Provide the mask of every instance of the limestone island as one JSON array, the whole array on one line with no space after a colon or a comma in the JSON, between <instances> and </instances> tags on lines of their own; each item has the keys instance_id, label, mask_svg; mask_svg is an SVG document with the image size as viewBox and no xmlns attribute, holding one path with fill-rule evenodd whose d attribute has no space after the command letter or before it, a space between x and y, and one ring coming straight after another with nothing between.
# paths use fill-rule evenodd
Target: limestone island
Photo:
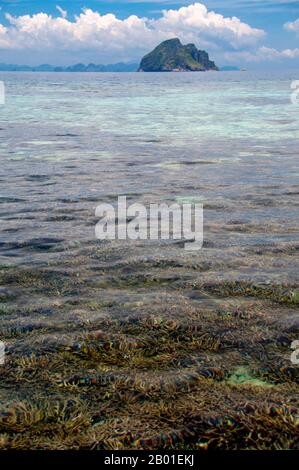
<instances>
[{"instance_id":1,"label":"limestone island","mask_svg":"<svg viewBox=\"0 0 299 470\"><path fill-rule=\"evenodd\" d=\"M198 50L194 44L183 45L178 38L174 38L165 41L161 43L152 51L142 58L138 71L141 72L175 72L198 71L207 71L211 70L215 71L219 70L213 61L210 61L208 53L202 50Z\"/></svg>"}]
</instances>

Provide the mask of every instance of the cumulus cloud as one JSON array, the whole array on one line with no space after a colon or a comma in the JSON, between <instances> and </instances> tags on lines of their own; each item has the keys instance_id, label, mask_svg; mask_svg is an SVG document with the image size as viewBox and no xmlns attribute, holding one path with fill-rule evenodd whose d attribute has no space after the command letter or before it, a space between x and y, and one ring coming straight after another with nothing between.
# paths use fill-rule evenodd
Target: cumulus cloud
<instances>
[{"instance_id":1,"label":"cumulus cloud","mask_svg":"<svg viewBox=\"0 0 299 470\"><path fill-rule=\"evenodd\" d=\"M298 57L299 57L299 48L291 49L285 49L281 51L279 51L273 48L264 47L260 47L258 51L258 55L262 58L265 58L271 60L279 59L284 58L292 59Z\"/></svg>"},{"instance_id":2,"label":"cumulus cloud","mask_svg":"<svg viewBox=\"0 0 299 470\"><path fill-rule=\"evenodd\" d=\"M246 51L228 52L224 54L224 58L229 61L243 61L248 63L253 62L273 61L285 59L293 59L299 57L299 48L289 49L285 49L280 51L274 48L262 46L255 51Z\"/></svg>"},{"instance_id":3,"label":"cumulus cloud","mask_svg":"<svg viewBox=\"0 0 299 470\"><path fill-rule=\"evenodd\" d=\"M227 18L212 11L208 11L204 4L196 3L187 7L183 7L178 10L167 10L163 11L163 17L154 22L154 28L162 31L171 33L173 35L178 32L183 36L187 35L188 38L195 39L202 36L211 40L216 39L229 43L232 46L237 48L243 45L255 43L258 39L262 38L266 33L262 30L253 28L247 24L242 22L237 17Z\"/></svg>"},{"instance_id":4,"label":"cumulus cloud","mask_svg":"<svg viewBox=\"0 0 299 470\"><path fill-rule=\"evenodd\" d=\"M7 28L0 24L0 48L3 49L9 48L11 44L10 43L7 36Z\"/></svg>"},{"instance_id":5,"label":"cumulus cloud","mask_svg":"<svg viewBox=\"0 0 299 470\"><path fill-rule=\"evenodd\" d=\"M296 21L292 22L288 22L284 24L284 29L288 30L286 31L295 32L299 37L299 17Z\"/></svg>"},{"instance_id":6,"label":"cumulus cloud","mask_svg":"<svg viewBox=\"0 0 299 470\"><path fill-rule=\"evenodd\" d=\"M9 14L5 15L10 25L6 27L0 24L0 49L6 49L42 51L56 49L77 51L89 49L97 52L99 58L104 51L108 51L114 56L120 57L125 52L127 57L136 58L142 51L146 51L162 40L178 36L183 42L194 42L200 47L209 47L216 50L235 49L253 45L265 35L264 30L253 28L236 17L228 18L209 10L202 4L196 3L191 5L177 9L164 10L161 17L155 20L132 15L125 19L120 20L113 14L102 15L98 12L88 9L83 10L80 15L74 17L72 21L67 18L67 12L57 5L57 8L61 16L56 17L43 13L15 17Z\"/></svg>"}]
</instances>

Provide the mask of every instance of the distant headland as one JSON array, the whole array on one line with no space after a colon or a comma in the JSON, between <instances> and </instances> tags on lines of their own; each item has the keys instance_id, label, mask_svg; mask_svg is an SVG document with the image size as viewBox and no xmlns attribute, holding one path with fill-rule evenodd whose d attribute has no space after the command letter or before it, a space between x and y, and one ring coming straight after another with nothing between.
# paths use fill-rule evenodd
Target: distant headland
<instances>
[{"instance_id":1,"label":"distant headland","mask_svg":"<svg viewBox=\"0 0 299 470\"><path fill-rule=\"evenodd\" d=\"M134 63L124 63L120 62L118 63L105 65L101 64L95 64L91 63L87 65L80 63L74 65L68 66L56 66L48 64L44 64L36 66L9 64L0 63L0 71L29 72L136 72L138 68L138 64Z\"/></svg>"},{"instance_id":2,"label":"distant headland","mask_svg":"<svg viewBox=\"0 0 299 470\"><path fill-rule=\"evenodd\" d=\"M138 71L143 72L174 72L197 71L207 71L211 70L215 71L219 70L215 63L209 59L208 53L202 50L198 50L194 44L183 45L178 38L175 38L164 41L148 54L142 58Z\"/></svg>"},{"instance_id":3,"label":"distant headland","mask_svg":"<svg viewBox=\"0 0 299 470\"><path fill-rule=\"evenodd\" d=\"M153 50L142 58L140 64L120 62L108 65L91 63L87 64L79 63L67 66L58 66L47 64L36 65L36 66L12 64L0 63L0 72L82 72L163 72L210 71L240 71L240 67L229 65L218 67L214 62L210 60L209 55L206 51L197 49L195 45L191 43L184 46L178 38L173 38L162 42Z\"/></svg>"}]
</instances>

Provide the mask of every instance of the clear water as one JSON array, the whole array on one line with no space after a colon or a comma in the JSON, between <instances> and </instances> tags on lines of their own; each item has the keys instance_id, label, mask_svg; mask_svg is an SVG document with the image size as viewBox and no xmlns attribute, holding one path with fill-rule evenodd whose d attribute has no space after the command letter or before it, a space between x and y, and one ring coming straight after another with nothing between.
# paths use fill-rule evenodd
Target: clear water
<instances>
[{"instance_id":1,"label":"clear water","mask_svg":"<svg viewBox=\"0 0 299 470\"><path fill-rule=\"evenodd\" d=\"M299 266L299 178L298 151L299 107L290 103L290 85L298 72L276 74L225 73L131 74L1 74L7 89L7 105L0 107L0 341L5 342L7 365L0 370L0 408L2 436L0 448L80 448L95 448L107 439L106 448L122 448L116 439L130 436L149 437L162 435L163 448L168 434L187 426L189 436L199 416L205 443L209 435L226 448L224 436L238 440L231 448L299 448L295 426L298 413L298 368L291 366L291 342L299 338ZM102 202L116 203L117 195L127 195L130 203L202 201L204 206L204 249L190 252L174 241L101 241L95 239L95 207ZM67 387L74 377L86 386ZM54 410L67 410L49 415L49 402ZM106 380L110 373L117 382Z\"/></svg>"},{"instance_id":2,"label":"clear water","mask_svg":"<svg viewBox=\"0 0 299 470\"><path fill-rule=\"evenodd\" d=\"M298 150L299 132L299 108L290 102L290 82L299 76L294 71L277 74L241 72L225 73L133 74L69 74L3 73L0 77L6 84L6 105L0 108L1 212L1 259L3 264L46 262L58 252L60 258L64 250L94 242L95 206L102 202L116 202L117 195L126 194L130 201L152 202L198 200L203 201L205 210L205 242L207 249L193 256L209 256L209 248L213 247L213 256L222 258L233 252L235 257L245 250L257 250L261 246L279 246L298 242L299 188ZM266 267L263 277L284 273L287 280L297 275L296 265L289 260L281 269ZM35 240L50 239L51 250L36 249ZM151 248L141 248L140 256L146 256L147 250L156 249L162 253L171 248L158 246ZM188 256L177 245L173 256Z\"/></svg>"}]
</instances>

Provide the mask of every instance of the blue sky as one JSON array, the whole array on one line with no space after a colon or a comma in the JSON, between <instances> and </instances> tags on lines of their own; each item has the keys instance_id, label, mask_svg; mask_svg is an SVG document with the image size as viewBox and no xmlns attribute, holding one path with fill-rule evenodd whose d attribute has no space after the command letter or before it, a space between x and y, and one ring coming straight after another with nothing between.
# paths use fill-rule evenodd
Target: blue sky
<instances>
[{"instance_id":1,"label":"blue sky","mask_svg":"<svg viewBox=\"0 0 299 470\"><path fill-rule=\"evenodd\" d=\"M0 0L0 62L37 64L42 63L68 64L80 61L85 62L106 63L119 61L138 62L142 55L163 39L176 36L184 42L194 42L197 46L207 50L218 64L237 64L248 68L279 67L283 64L290 68L299 68L299 1L249 0L204 0L200 2L167 0L161 1L120 0L116 1L98 0Z\"/></svg>"}]
</instances>

